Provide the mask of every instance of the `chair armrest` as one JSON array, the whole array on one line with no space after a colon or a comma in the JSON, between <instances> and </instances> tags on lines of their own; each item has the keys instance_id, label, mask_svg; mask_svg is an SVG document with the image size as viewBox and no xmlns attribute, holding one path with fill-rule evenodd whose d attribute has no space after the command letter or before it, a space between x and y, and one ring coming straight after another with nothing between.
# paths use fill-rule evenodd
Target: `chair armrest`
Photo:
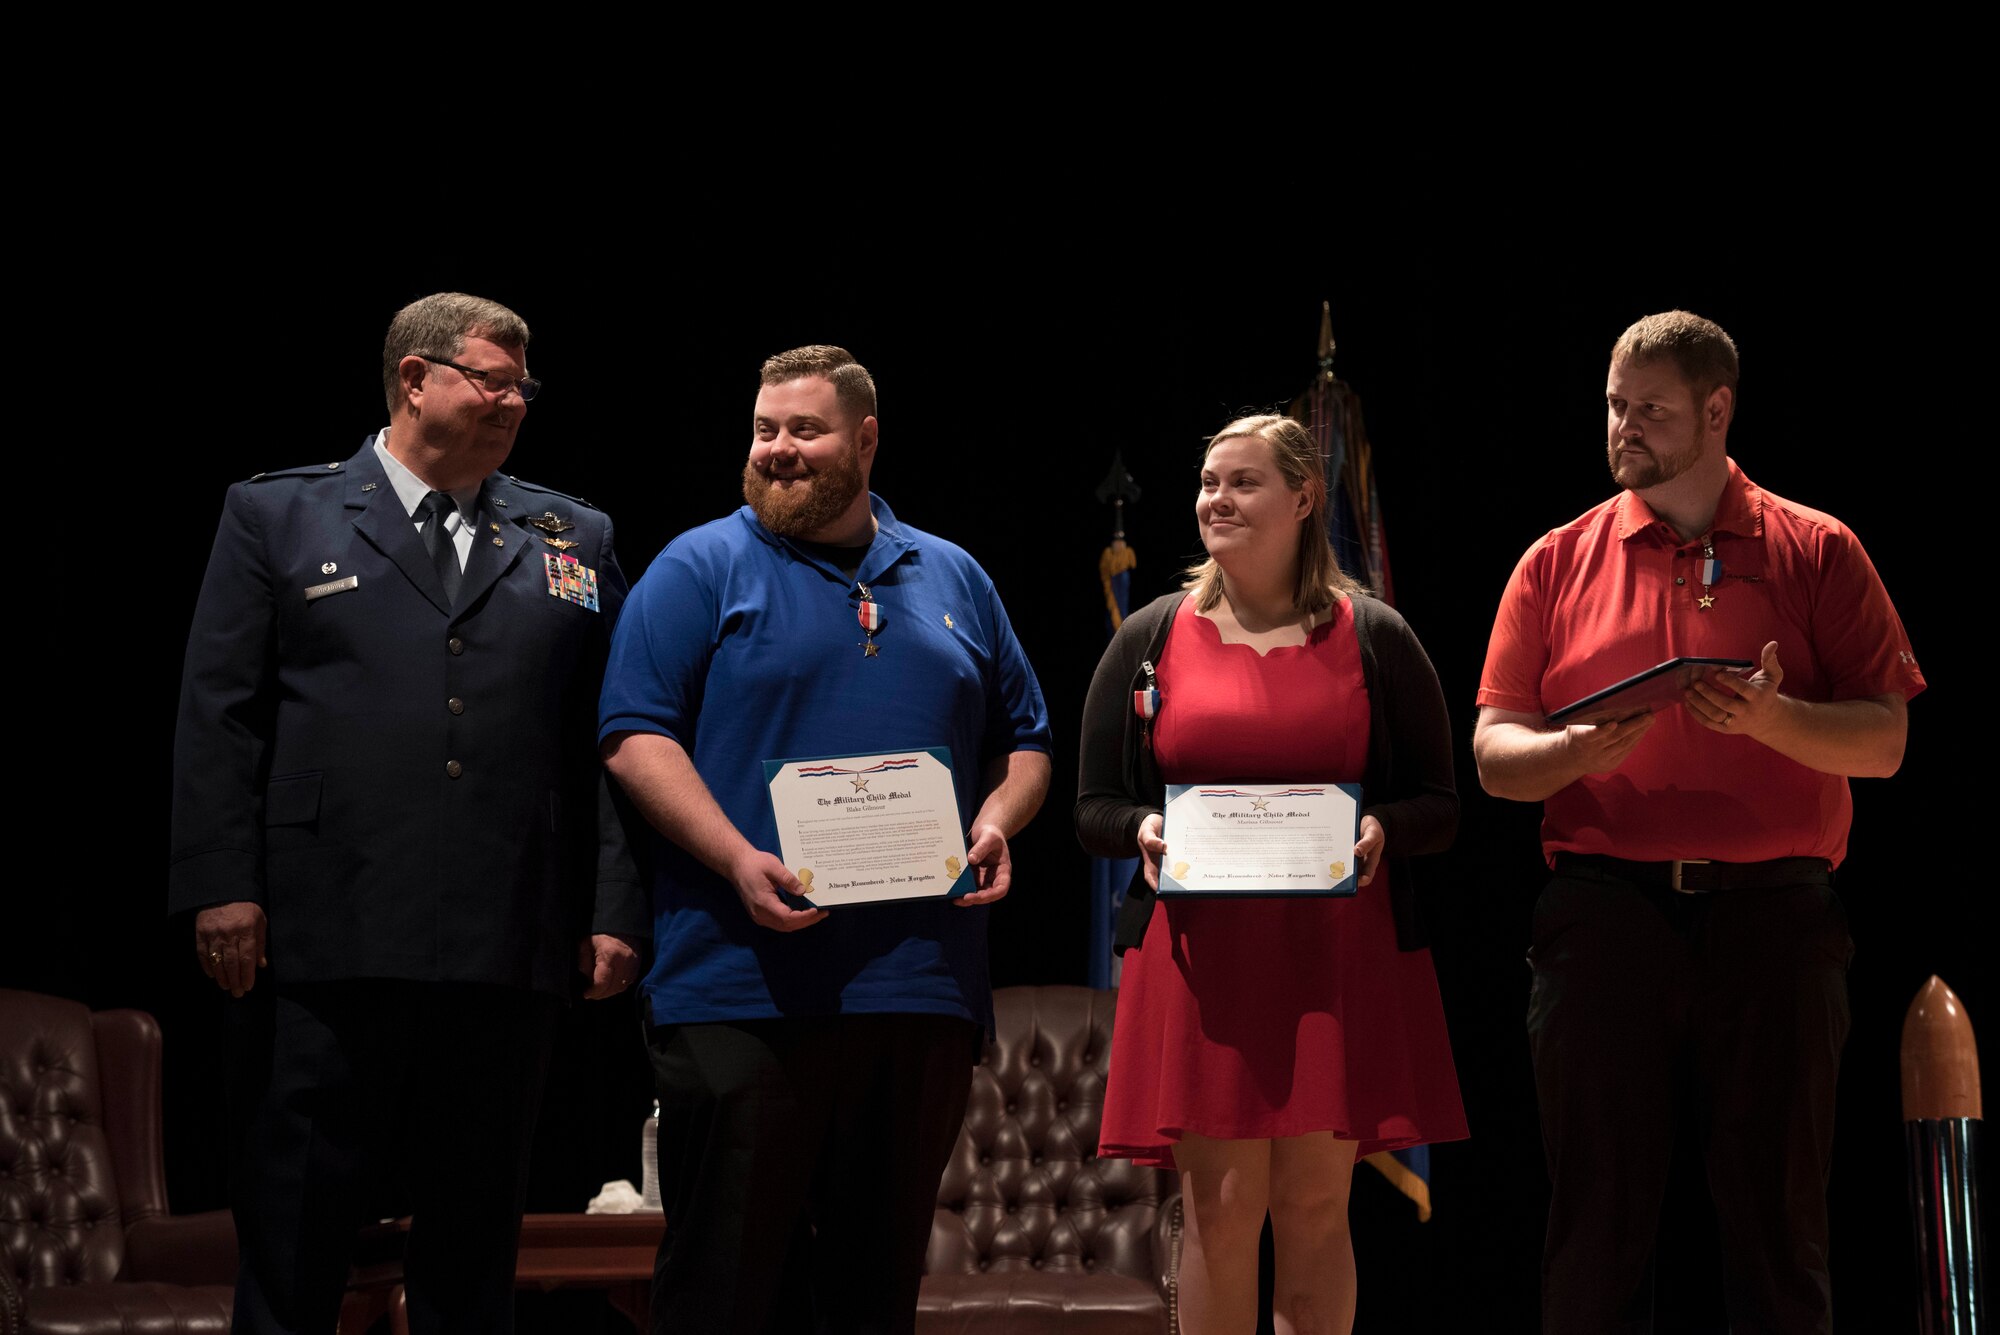
<instances>
[{"instance_id":1,"label":"chair armrest","mask_svg":"<svg viewBox=\"0 0 2000 1335\"><path fill-rule=\"evenodd\" d=\"M12 1275L0 1269L0 1335L20 1335L25 1326L23 1297Z\"/></svg>"},{"instance_id":2,"label":"chair armrest","mask_svg":"<svg viewBox=\"0 0 2000 1335\"><path fill-rule=\"evenodd\" d=\"M157 1282L187 1285L233 1285L238 1267L237 1241L232 1218L226 1209L181 1216L164 1216L137 1221L126 1230L126 1260L118 1279L127 1282Z\"/></svg>"},{"instance_id":3,"label":"chair armrest","mask_svg":"<svg viewBox=\"0 0 2000 1335\"><path fill-rule=\"evenodd\" d=\"M156 1019L142 1010L119 1009L93 1012L90 1017L98 1054L104 1127L119 1191L121 1213L126 1223L168 1215L162 1142L162 1038Z\"/></svg>"},{"instance_id":4,"label":"chair armrest","mask_svg":"<svg viewBox=\"0 0 2000 1335\"><path fill-rule=\"evenodd\" d=\"M1152 1277L1157 1290L1167 1305L1170 1331L1179 1332L1178 1307L1178 1290L1183 1220L1181 1192L1175 1190L1162 1199L1152 1230Z\"/></svg>"}]
</instances>

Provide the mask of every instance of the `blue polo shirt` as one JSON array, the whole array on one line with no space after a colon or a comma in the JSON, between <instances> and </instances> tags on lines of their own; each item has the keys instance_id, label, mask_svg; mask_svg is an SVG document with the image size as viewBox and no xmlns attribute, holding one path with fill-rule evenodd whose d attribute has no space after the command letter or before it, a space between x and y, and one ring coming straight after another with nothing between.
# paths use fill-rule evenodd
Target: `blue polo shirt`
<instances>
[{"instance_id":1,"label":"blue polo shirt","mask_svg":"<svg viewBox=\"0 0 2000 1335\"><path fill-rule=\"evenodd\" d=\"M725 814L753 845L777 855L779 844L762 765L765 760L948 745L963 826L976 814L984 763L1014 750L1049 750L1050 730L1042 693L990 580L968 554L953 544L899 523L883 500L870 495L878 530L854 578L765 529L748 507L675 538L632 590L615 631L601 699L599 741L618 732L660 733L680 743ZM655 960L643 986L654 1024L683 1023L843 1013L924 1012L990 1022L985 907L961 908L939 900L836 907L821 923L793 933L779 933L752 923L730 885L666 839L654 835ZM867 585L882 614L875 657L864 656L857 582Z\"/></svg>"}]
</instances>

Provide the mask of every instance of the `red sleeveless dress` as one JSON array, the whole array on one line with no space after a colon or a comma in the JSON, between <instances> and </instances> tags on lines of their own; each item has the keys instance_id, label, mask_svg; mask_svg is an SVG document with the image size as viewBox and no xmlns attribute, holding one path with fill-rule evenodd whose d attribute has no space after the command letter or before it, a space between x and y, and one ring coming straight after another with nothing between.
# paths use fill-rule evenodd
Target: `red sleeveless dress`
<instances>
[{"instance_id":1,"label":"red sleeveless dress","mask_svg":"<svg viewBox=\"0 0 2000 1335\"><path fill-rule=\"evenodd\" d=\"M1358 1155L1468 1136L1430 953L1396 948L1386 861L1354 898L1157 900L1142 945L1125 953L1099 1152L1172 1169L1174 1143L1186 1132L1213 1138L1277 1138L1324 1131L1360 1143ZM1351 607L1344 599L1303 646L1280 647L1261 657L1251 646L1223 643L1216 625L1186 605L1176 617L1157 668L1163 704L1154 732L1155 754L1166 782L1360 782L1366 765L1370 712Z\"/></svg>"}]
</instances>

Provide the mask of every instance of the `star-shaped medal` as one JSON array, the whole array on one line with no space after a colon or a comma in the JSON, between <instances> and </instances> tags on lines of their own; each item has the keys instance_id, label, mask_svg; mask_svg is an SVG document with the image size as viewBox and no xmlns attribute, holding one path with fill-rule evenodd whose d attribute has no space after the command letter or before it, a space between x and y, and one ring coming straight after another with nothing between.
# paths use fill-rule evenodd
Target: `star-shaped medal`
<instances>
[{"instance_id":1,"label":"star-shaped medal","mask_svg":"<svg viewBox=\"0 0 2000 1335\"><path fill-rule=\"evenodd\" d=\"M1257 797L1252 799L1252 807L1256 810L1264 810L1268 808L1270 800L1268 797Z\"/></svg>"},{"instance_id":2,"label":"star-shaped medal","mask_svg":"<svg viewBox=\"0 0 2000 1335\"><path fill-rule=\"evenodd\" d=\"M1698 599L1698 606L1700 610L1706 610L1712 607L1715 602L1715 598L1713 594L1703 593Z\"/></svg>"},{"instance_id":3,"label":"star-shaped medal","mask_svg":"<svg viewBox=\"0 0 2000 1335\"><path fill-rule=\"evenodd\" d=\"M857 791L866 791L868 782L867 778L857 777L850 781L853 787Z\"/></svg>"}]
</instances>

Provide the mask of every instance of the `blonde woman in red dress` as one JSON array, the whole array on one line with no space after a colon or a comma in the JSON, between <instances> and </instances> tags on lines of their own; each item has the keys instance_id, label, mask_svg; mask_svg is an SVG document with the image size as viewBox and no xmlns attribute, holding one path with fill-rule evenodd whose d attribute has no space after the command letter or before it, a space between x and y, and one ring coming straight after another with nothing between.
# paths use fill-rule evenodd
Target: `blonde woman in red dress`
<instances>
[{"instance_id":1,"label":"blonde woman in red dress","mask_svg":"<svg viewBox=\"0 0 2000 1335\"><path fill-rule=\"evenodd\" d=\"M1274 1309L1280 1333L1350 1332L1355 1314L1355 1270L1346 1210L1357 1156L1467 1136L1431 958L1422 943L1409 858L1446 849L1458 821L1449 726L1435 671L1403 619L1340 571L1325 534L1326 489L1315 441L1289 418L1257 415L1230 423L1210 443L1195 511L1207 557L1184 587L1128 617L1098 666L1086 706L1076 824L1092 854L1143 858L1145 885L1129 894L1118 933L1126 952L1099 1151L1178 1171L1186 1210L1180 1280L1182 1329L1194 1335L1255 1329L1259 1237L1268 1211L1276 1249ZM1157 899L1165 783L1359 782L1362 813L1354 853L1360 890L1351 898Z\"/></svg>"}]
</instances>

